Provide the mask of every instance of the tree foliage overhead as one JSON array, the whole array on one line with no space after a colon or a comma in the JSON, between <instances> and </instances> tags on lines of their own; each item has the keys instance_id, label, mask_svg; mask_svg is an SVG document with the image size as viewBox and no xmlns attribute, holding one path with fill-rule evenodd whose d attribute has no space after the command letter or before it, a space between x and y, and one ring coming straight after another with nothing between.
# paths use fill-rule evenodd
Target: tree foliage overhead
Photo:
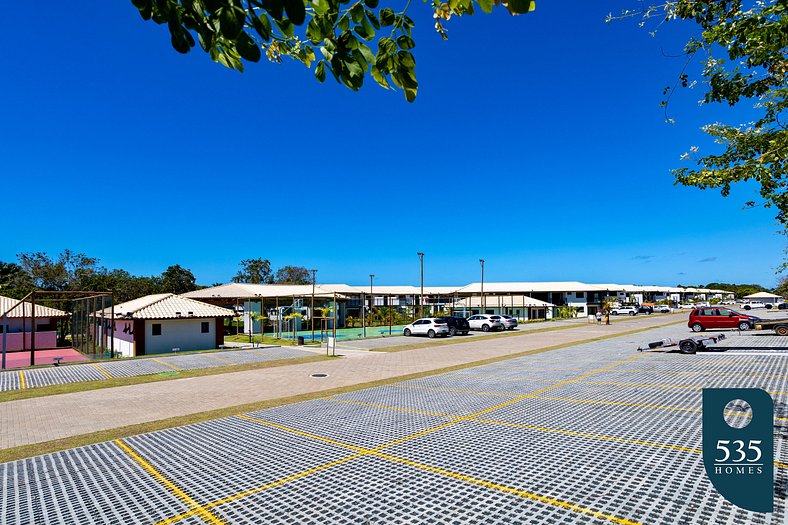
<instances>
[{"instance_id":1,"label":"tree foliage overhead","mask_svg":"<svg viewBox=\"0 0 788 525\"><path fill-rule=\"evenodd\" d=\"M275 282L278 284L312 284L312 279L309 269L303 267L286 265L278 269L275 276Z\"/></svg>"},{"instance_id":2,"label":"tree foliage overhead","mask_svg":"<svg viewBox=\"0 0 788 525\"><path fill-rule=\"evenodd\" d=\"M629 10L608 19L624 17L642 17L641 26L675 20L690 21L698 27L699 33L687 42L684 49L688 62L699 59L702 64L701 80L705 90L700 104L719 103L731 106L746 104L755 107L757 118L752 122L728 124L716 121L702 128L720 147L721 152L702 154L694 146L681 158L695 163L695 167L684 167L674 170L677 183L689 186L719 189L724 197L730 194L732 184L753 180L758 186L763 202L747 201L747 206L775 207L778 221L788 229L788 204L786 162L788 154L788 137L786 109L788 105L788 0L765 0L761 1L677 0L636 10ZM665 88L665 106L677 87L695 87L696 81L689 78L685 68L674 87Z\"/></svg>"},{"instance_id":3,"label":"tree foliage overhead","mask_svg":"<svg viewBox=\"0 0 788 525\"><path fill-rule=\"evenodd\" d=\"M266 284L273 283L273 277L271 265L269 260L260 258L242 260L240 264L241 268L237 274L232 278L232 282L237 283Z\"/></svg>"},{"instance_id":4,"label":"tree foliage overhead","mask_svg":"<svg viewBox=\"0 0 788 525\"><path fill-rule=\"evenodd\" d=\"M197 43L213 60L238 71L243 71L245 62L259 62L264 54L269 61L279 63L284 56L297 60L309 68L316 62L314 75L322 83L329 72L336 80L354 91L360 89L368 73L381 86L388 89L394 86L402 89L408 102L415 99L418 87L415 71L415 59L411 51L416 45L412 37L415 22L407 13L411 0L403 0L399 6L379 6L379 0L227 0L132 0L143 18L168 27L173 48L180 53L188 53ZM526 13L534 8L534 0L430 0L431 11L424 12L435 20L435 30L445 39L447 35L444 23L453 16L472 15L477 7L489 14L495 6L503 6L512 14Z\"/></svg>"}]
</instances>

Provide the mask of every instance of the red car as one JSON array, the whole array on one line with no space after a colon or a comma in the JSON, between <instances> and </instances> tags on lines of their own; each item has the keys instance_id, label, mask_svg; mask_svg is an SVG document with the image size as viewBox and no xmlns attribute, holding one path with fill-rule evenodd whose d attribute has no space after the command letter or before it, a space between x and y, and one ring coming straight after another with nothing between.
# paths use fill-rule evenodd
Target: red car
<instances>
[{"instance_id":1,"label":"red car","mask_svg":"<svg viewBox=\"0 0 788 525\"><path fill-rule=\"evenodd\" d=\"M743 331L753 329L756 322L760 321L760 318L741 313L727 308L711 307L695 308L689 316L688 327L695 332L699 332L709 329L737 329Z\"/></svg>"}]
</instances>

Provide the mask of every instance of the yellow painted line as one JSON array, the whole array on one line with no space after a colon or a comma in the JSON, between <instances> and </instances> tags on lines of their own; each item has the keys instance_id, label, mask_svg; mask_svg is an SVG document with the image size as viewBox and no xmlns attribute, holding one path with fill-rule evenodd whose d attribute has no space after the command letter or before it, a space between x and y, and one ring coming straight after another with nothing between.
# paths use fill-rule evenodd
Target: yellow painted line
<instances>
[{"instance_id":1,"label":"yellow painted line","mask_svg":"<svg viewBox=\"0 0 788 525\"><path fill-rule=\"evenodd\" d=\"M246 415L239 415L235 417L250 421L287 432L335 445L350 449L356 452L362 452L366 453L369 449L353 445L346 444L327 438L313 434L288 427L264 420Z\"/></svg>"},{"instance_id":2,"label":"yellow painted line","mask_svg":"<svg viewBox=\"0 0 788 525\"><path fill-rule=\"evenodd\" d=\"M380 452L373 452L372 455L398 463L404 464L420 470L438 474L471 484L476 485L550 505L608 521L620 525L641 525L638 522L594 510L577 504L551 497L484 480L467 475L432 466Z\"/></svg>"},{"instance_id":3,"label":"yellow painted line","mask_svg":"<svg viewBox=\"0 0 788 525\"><path fill-rule=\"evenodd\" d=\"M101 372L108 378L111 379L115 377L111 375L111 374L97 363L93 363L93 366Z\"/></svg>"},{"instance_id":4,"label":"yellow painted line","mask_svg":"<svg viewBox=\"0 0 788 525\"><path fill-rule=\"evenodd\" d=\"M327 401L331 401L341 403L377 408L396 411L400 411L425 415L429 415L439 417L445 417L454 419L458 419L464 417L454 415L408 408L376 404L336 398L330 397L322 398Z\"/></svg>"},{"instance_id":5,"label":"yellow painted line","mask_svg":"<svg viewBox=\"0 0 788 525\"><path fill-rule=\"evenodd\" d=\"M359 347L347 345L343 345L335 344L336 348L341 348L359 350L369 351L372 349L364 347Z\"/></svg>"},{"instance_id":6,"label":"yellow painted line","mask_svg":"<svg viewBox=\"0 0 788 525\"><path fill-rule=\"evenodd\" d=\"M412 385L390 385L397 388L410 389L418 389L430 391L441 391L457 393L469 393L482 395L486 395L511 398L520 396L520 394L511 394L486 391L478 391L470 389L455 389L440 387L427 387Z\"/></svg>"},{"instance_id":7,"label":"yellow painted line","mask_svg":"<svg viewBox=\"0 0 788 525\"><path fill-rule=\"evenodd\" d=\"M114 441L120 448L149 474L160 483L166 487L169 491L185 504L193 510L195 515L199 516L204 522L214 525L223 525L225 522L215 515L207 510L179 487L162 474L139 454L123 441L119 439Z\"/></svg>"},{"instance_id":8,"label":"yellow painted line","mask_svg":"<svg viewBox=\"0 0 788 525\"><path fill-rule=\"evenodd\" d=\"M18 373L19 374L20 388L22 389L26 389L27 387L25 379L24 373L21 369Z\"/></svg>"},{"instance_id":9,"label":"yellow painted line","mask_svg":"<svg viewBox=\"0 0 788 525\"><path fill-rule=\"evenodd\" d=\"M171 368L175 370L181 371L182 369L176 366L166 362L160 359L154 358L151 359L156 362Z\"/></svg>"},{"instance_id":10,"label":"yellow painted line","mask_svg":"<svg viewBox=\"0 0 788 525\"><path fill-rule=\"evenodd\" d=\"M232 364L237 364L237 363L227 359L221 357L206 353L207 354L201 354L202 356L209 357L209 358Z\"/></svg>"}]
</instances>

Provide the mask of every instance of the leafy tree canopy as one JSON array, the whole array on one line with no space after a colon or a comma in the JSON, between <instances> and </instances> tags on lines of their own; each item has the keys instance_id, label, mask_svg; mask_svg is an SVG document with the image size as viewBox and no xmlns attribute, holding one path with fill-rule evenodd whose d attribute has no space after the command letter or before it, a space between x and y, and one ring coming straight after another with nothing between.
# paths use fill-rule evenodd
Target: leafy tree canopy
<instances>
[{"instance_id":1,"label":"leafy tree canopy","mask_svg":"<svg viewBox=\"0 0 788 525\"><path fill-rule=\"evenodd\" d=\"M178 265L170 265L162 274L160 280L160 288L163 292L180 294L192 291L197 289L196 281L195 277L191 271Z\"/></svg>"},{"instance_id":2,"label":"leafy tree canopy","mask_svg":"<svg viewBox=\"0 0 788 525\"><path fill-rule=\"evenodd\" d=\"M275 277L275 282L278 284L312 284L312 279L311 274L309 270L303 267L293 266L287 265L277 270Z\"/></svg>"},{"instance_id":3,"label":"leafy tree canopy","mask_svg":"<svg viewBox=\"0 0 788 525\"><path fill-rule=\"evenodd\" d=\"M677 88L692 88L698 83L686 73L691 62L699 60L701 67L700 79L705 91L700 104L718 103L736 106L741 104L752 105L757 116L753 122L728 124L717 121L702 128L719 145L718 152L701 155L699 149L694 146L682 158L694 163L694 167L684 167L674 170L676 182L683 185L719 189L723 196L728 196L733 184L746 181L754 181L764 202L747 201L746 206L775 207L778 221L788 229L788 195L786 191L787 178L788 136L786 113L788 89L788 0L730 1L708 0L677 0L626 11L610 18L641 17L641 26L650 27L652 36L663 22L682 20L693 23L698 29L697 35L689 39L683 49L688 61L674 86L665 88L665 107Z\"/></svg>"},{"instance_id":4,"label":"leafy tree canopy","mask_svg":"<svg viewBox=\"0 0 788 525\"><path fill-rule=\"evenodd\" d=\"M242 260L240 264L241 270L232 278L232 282L237 283L268 284L273 283L273 276L270 261L266 259L257 258L255 259L248 259Z\"/></svg>"},{"instance_id":5,"label":"leafy tree canopy","mask_svg":"<svg viewBox=\"0 0 788 525\"><path fill-rule=\"evenodd\" d=\"M737 298L739 298L759 292L765 291L769 291L768 289L758 284L747 284L721 283L713 282L703 286L699 286L700 288L719 289L734 292Z\"/></svg>"},{"instance_id":6,"label":"leafy tree canopy","mask_svg":"<svg viewBox=\"0 0 788 525\"><path fill-rule=\"evenodd\" d=\"M143 18L168 27L173 48L180 53L188 53L197 43L213 60L238 71L243 71L245 62L259 62L264 54L269 61L279 63L285 56L298 61L310 68L315 64L314 75L322 83L329 72L336 80L354 91L360 89L368 73L381 86L388 89L394 86L402 89L408 102L415 99L418 87L415 71L415 59L411 51L416 45L411 35L415 22L407 13L412 1L402 1L399 5L379 6L379 0L132 0ZM447 34L443 24L453 16L473 15L477 7L489 14L495 6L503 6L512 14L526 13L534 8L534 0L430 0L428 13L435 21L435 30L446 40Z\"/></svg>"}]
</instances>

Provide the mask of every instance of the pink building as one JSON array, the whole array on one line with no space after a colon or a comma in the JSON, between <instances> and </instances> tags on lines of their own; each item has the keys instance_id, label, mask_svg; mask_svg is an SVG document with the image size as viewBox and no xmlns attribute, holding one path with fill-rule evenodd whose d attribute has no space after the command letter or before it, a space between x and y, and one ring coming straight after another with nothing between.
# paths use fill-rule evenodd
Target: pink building
<instances>
[{"instance_id":1,"label":"pink building","mask_svg":"<svg viewBox=\"0 0 788 525\"><path fill-rule=\"evenodd\" d=\"M7 352L30 349L33 318L32 304L27 301L14 308L20 300L0 296L0 350L1 352L4 338ZM48 349L57 347L57 321L63 319L67 319L69 314L60 310L36 304L35 309L35 329L36 349ZM6 317L3 325L3 317Z\"/></svg>"}]
</instances>

